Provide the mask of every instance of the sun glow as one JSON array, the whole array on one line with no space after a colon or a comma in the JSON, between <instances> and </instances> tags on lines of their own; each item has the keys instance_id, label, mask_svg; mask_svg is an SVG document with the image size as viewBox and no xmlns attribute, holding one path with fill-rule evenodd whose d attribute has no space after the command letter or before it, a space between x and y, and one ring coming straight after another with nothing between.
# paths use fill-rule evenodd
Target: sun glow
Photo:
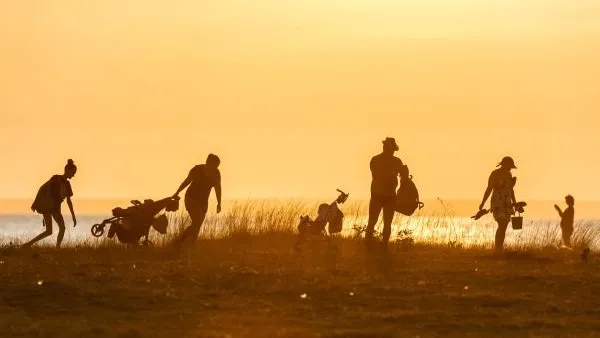
<instances>
[{"instance_id":1,"label":"sun glow","mask_svg":"<svg viewBox=\"0 0 600 338\"><path fill-rule=\"evenodd\" d=\"M479 198L488 175L500 157L510 153L519 162L519 194L524 198L557 199L570 192L581 199L600 199L599 162L593 155L600 146L597 134L600 82L600 2L588 0L566 1L355 1L190 1L69 1L53 2L4 1L0 3L0 42L11 47L0 55L0 138L5 166L0 167L1 197L30 197L48 176L61 170L66 158L74 158L81 168L74 182L76 197L158 197L171 193L192 165L203 161L208 152L217 152L223 160L224 194L232 198L261 197L327 197L337 186L349 190L355 196L368 197L369 158L380 150L380 140L393 135L401 142L400 157L409 164L425 197Z\"/></svg>"}]
</instances>

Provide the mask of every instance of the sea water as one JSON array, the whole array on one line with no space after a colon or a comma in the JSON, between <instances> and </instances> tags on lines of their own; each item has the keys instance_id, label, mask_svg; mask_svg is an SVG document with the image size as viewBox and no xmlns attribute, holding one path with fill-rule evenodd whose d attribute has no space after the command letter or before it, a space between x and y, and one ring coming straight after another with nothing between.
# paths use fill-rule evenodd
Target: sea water
<instances>
[{"instance_id":1,"label":"sea water","mask_svg":"<svg viewBox=\"0 0 600 338\"><path fill-rule=\"evenodd\" d=\"M43 224L43 219L41 215L0 215L0 245L24 243L46 230ZM91 226L96 223L100 223L101 221L110 216L104 215L86 215L77 217L78 224L73 228L73 223L69 215L65 215L66 230L64 238L64 244L82 243L90 240L94 238L91 233ZM52 236L43 240L41 243L46 244L56 243L56 236L58 232L58 227L54 222Z\"/></svg>"},{"instance_id":2,"label":"sea water","mask_svg":"<svg viewBox=\"0 0 600 338\"><path fill-rule=\"evenodd\" d=\"M496 229L496 225L491 218L475 221L467 217L435 217L431 216L401 217L397 216L395 220L392 229L391 241L411 241L423 243L449 245L459 247L492 247ZM553 219L536 218L530 219L525 218L522 230L513 230L510 225L506 233L506 247L525 248L551 246L559 246L561 238L560 226L557 220ZM0 245L22 244L45 230L41 215L0 215ZM66 229L64 240L64 245L74 245L82 243L97 243L102 239L106 237L106 233L99 239L91 235L91 226L111 216L109 215L86 215L78 216L78 223L75 228L69 215L65 215ZM600 220L594 219L585 219L576 222L573 243L584 242L594 248L600 248ZM347 217L344 222L343 236L352 237L364 235L364 225L367 219L366 215L362 217ZM224 233L226 217L212 214L208 217L200 235ZM58 228L54 223L52 235L39 243L42 245L55 245ZM171 224L168 230L171 234L176 231L175 226ZM380 233L382 228L381 221L376 228Z\"/></svg>"}]
</instances>

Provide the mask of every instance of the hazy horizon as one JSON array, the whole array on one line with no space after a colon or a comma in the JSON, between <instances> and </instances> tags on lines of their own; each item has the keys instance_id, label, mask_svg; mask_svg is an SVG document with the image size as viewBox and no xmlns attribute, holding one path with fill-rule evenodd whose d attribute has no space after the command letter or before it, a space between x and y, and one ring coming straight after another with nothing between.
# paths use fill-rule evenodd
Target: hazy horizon
<instances>
[{"instance_id":1,"label":"hazy horizon","mask_svg":"<svg viewBox=\"0 0 600 338\"><path fill-rule=\"evenodd\" d=\"M420 215L426 216L446 214L450 216L463 217L469 217L475 213L480 202L478 199L448 199L424 198L425 206ZM160 199L159 195L133 198L78 198L74 199L75 210L78 214L95 215L109 215L114 207L128 207L132 199L142 200L146 198ZM304 198L291 196L287 198L259 198L224 199L223 206L225 211L237 203L258 203L265 202L269 204L278 203L284 205L291 202L296 202L312 204L331 202L334 198ZM528 206L523 216L527 218L559 218L552 205L557 204L564 209L566 203L562 200L528 200ZM0 198L0 215L37 215L29 210L33 199L22 198L18 199L10 199ZM577 219L600 218L600 201L577 200L575 206ZM368 198L349 198L347 205L342 205L341 209L347 213L352 212L354 203L361 203L365 208L368 204ZM211 201L208 213L213 213L217 202ZM183 202L181 202L179 211L184 212Z\"/></svg>"},{"instance_id":2,"label":"hazy horizon","mask_svg":"<svg viewBox=\"0 0 600 338\"><path fill-rule=\"evenodd\" d=\"M349 336L585 336L600 332L599 304L594 295L600 283L600 0L0 0L0 213L0 331L0 336L40 337ZM399 149L395 154L407 167L419 193L419 201L410 185L393 201L392 176L407 173L397 160L378 156L393 137ZM493 191L484 208L491 211L474 221L488 184ZM181 185L190 188L186 208L183 189L177 211L171 198ZM148 198L160 202L112 212ZM514 214L511 205L525 201L525 212ZM565 206L566 195L574 195L574 210ZM494 173L501 162L512 171Z\"/></svg>"},{"instance_id":3,"label":"hazy horizon","mask_svg":"<svg viewBox=\"0 0 600 338\"><path fill-rule=\"evenodd\" d=\"M52 174L61 173L67 158L73 158L80 169L72 184L76 197L159 196L172 194L193 165L202 163L210 151L221 156L224 198L305 197L330 196L339 187L356 196L368 197L370 179L369 159L381 151L381 139L394 136L400 145L399 157L408 164L423 197L481 198L490 172L505 154L516 158L517 200L560 200L568 193L582 200L600 200L600 171L598 126L600 122L600 2L589 0L563 2L491 0L404 1L326 0L252 2L244 0L208 2L186 0L66 1L5 1L0 3L0 40L7 48L0 55L0 142L5 146L0 175L1 196L31 197Z\"/></svg>"}]
</instances>

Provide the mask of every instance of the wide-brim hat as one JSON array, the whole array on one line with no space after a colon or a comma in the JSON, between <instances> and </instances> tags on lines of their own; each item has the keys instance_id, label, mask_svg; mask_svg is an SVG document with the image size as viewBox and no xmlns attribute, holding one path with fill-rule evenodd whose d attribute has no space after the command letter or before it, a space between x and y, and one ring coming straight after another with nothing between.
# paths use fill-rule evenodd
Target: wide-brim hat
<instances>
[{"instance_id":1,"label":"wide-brim hat","mask_svg":"<svg viewBox=\"0 0 600 338\"><path fill-rule=\"evenodd\" d=\"M389 145L393 147L396 152L397 150L398 152L399 148L394 138L388 137L386 139L381 142L385 145Z\"/></svg>"},{"instance_id":2,"label":"wide-brim hat","mask_svg":"<svg viewBox=\"0 0 600 338\"><path fill-rule=\"evenodd\" d=\"M501 162L496 166L507 166L513 169L515 169L517 168L514 161L512 157L507 156L503 158L502 158Z\"/></svg>"}]
</instances>

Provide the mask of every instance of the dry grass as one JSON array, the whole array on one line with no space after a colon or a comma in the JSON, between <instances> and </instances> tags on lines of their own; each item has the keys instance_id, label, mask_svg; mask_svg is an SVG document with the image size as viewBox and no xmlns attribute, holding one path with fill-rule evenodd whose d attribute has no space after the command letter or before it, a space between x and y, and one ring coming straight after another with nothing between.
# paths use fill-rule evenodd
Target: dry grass
<instances>
[{"instance_id":1,"label":"dry grass","mask_svg":"<svg viewBox=\"0 0 600 338\"><path fill-rule=\"evenodd\" d=\"M292 235L296 233L296 228L301 215L315 216L318 204L292 200L290 201L239 201L233 203L219 215L209 214L201 230L200 237L204 239L216 239L275 234ZM431 207L440 211L434 214L418 213L412 217L397 215L394 221L392 235L405 242L411 241L415 243L456 248L491 248L495 231L495 224L490 215L477 222L465 217L455 217L452 207L439 199L439 205ZM507 233L506 246L512 250L529 251L559 246L561 241L559 219L530 219L526 216L523 230L508 229ZM346 216L342 236L351 238L362 237L367 220L368 203L359 201L349 201L342 208ZM600 245L600 227L594 220L579 220L575 227L572 242L575 248L590 247L596 250ZM190 221L184 210L168 214L170 226L168 235L163 236L151 231L154 246L165 246L177 238ZM67 245L90 246L120 245L114 240L108 240L104 237L97 239L90 237L87 227L82 237L73 238ZM11 238L0 235L0 243L19 243L23 238ZM54 239L49 239L40 245L53 245ZM381 219L376 230L382 230Z\"/></svg>"},{"instance_id":2,"label":"dry grass","mask_svg":"<svg viewBox=\"0 0 600 338\"><path fill-rule=\"evenodd\" d=\"M318 204L294 201L276 203L271 201L246 201L235 203L221 215L211 215L206 219L199 236L204 239L214 239L275 234L294 235L301 214L315 216ZM396 234L396 239L405 243L409 240L420 244L461 248L492 248L496 225L490 217L477 221L455 216L451 206L439 199L440 207L435 208L442 211L435 214L418 213L412 217L397 215L393 225L393 234ZM528 251L560 246L561 242L560 228L557 220L534 219L525 222L522 230L508 230L506 244L511 250ZM347 203L342 207L346 216L342 236L353 238L363 237L367 220L368 204L360 201ZM587 247L597 248L600 237L600 227L592 220L581 220L575 226L572 242L575 249ZM168 236L153 237L157 245L165 245L171 242L190 222L185 211L170 215L171 230ZM383 225L381 219L375 232L379 235Z\"/></svg>"},{"instance_id":3,"label":"dry grass","mask_svg":"<svg viewBox=\"0 0 600 338\"><path fill-rule=\"evenodd\" d=\"M360 240L345 238L308 242L301 254L292 252L293 236L282 234L265 235L200 241L195 249L177 251L171 248L115 247L22 250L6 249L0 251L0 337L177 337L354 336L529 336L594 336L600 327L599 308L594 294L600 292L599 258L593 255L588 263L581 262L577 254L569 251L545 250L527 253L510 251L498 256L487 250L426 246L419 244L393 247L390 254L366 253Z\"/></svg>"},{"instance_id":4,"label":"dry grass","mask_svg":"<svg viewBox=\"0 0 600 338\"><path fill-rule=\"evenodd\" d=\"M277 205L256 202L236 205L217 217L208 217L197 247L189 249L175 249L167 244L189 222L184 213L172 215L171 235L156 238L154 247L127 247L111 241L88 242L64 249L39 248L24 250L7 247L0 249L0 336L45 337L166 337L364 336L428 337L433 336L595 336L600 328L600 305L593 296L600 291L600 259L593 254L587 262L580 261L579 251L555 250L558 237L555 224L524 225L534 230L527 238L511 233L509 250L497 256L487 249L491 243L471 239L489 235L490 228L473 223L468 227L458 228L450 212L432 217L402 218L397 220L396 237L388 254L365 252L360 236L363 228L359 223L353 231L352 224L364 220L364 204L347 204L344 209L348 218L345 237L312 240L304 245L300 253L293 250L295 225L301 213L315 214L316 205L297 202ZM589 246L598 233L594 224L579 224L573 240L580 246Z\"/></svg>"}]
</instances>

